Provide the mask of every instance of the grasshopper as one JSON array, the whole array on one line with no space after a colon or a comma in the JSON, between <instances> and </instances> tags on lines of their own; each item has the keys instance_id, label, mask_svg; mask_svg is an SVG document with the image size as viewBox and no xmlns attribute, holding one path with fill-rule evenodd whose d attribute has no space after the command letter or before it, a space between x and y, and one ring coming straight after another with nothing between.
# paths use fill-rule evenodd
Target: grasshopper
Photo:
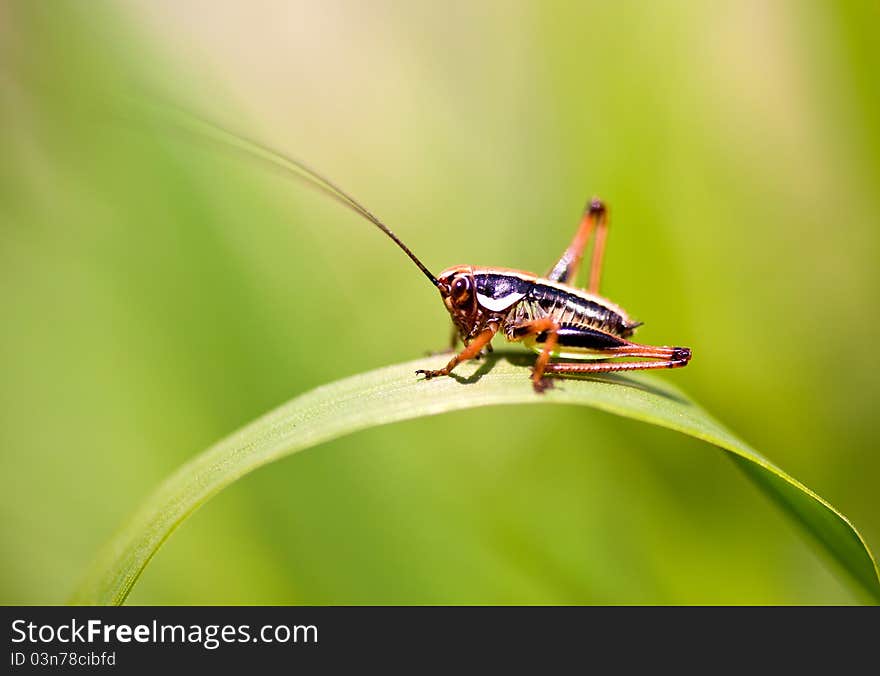
<instances>
[{"instance_id":1,"label":"grasshopper","mask_svg":"<svg viewBox=\"0 0 880 676\"><path fill-rule=\"evenodd\" d=\"M691 358L691 348L646 345L627 340L642 322L633 321L622 308L599 295L599 290L608 226L608 210L601 200L594 198L588 203L574 238L556 263L545 276L514 269L462 265L445 269L436 279L423 269L438 289L465 349L453 357L442 369L416 371L427 379L450 374L458 364L478 356L484 348L491 349L491 340L501 331L510 342L520 342L539 354L532 372L533 387L539 393L551 385L548 374L570 375L685 367ZM592 238L593 243L589 282L587 290L573 286L586 246ZM592 360L614 358L640 358L648 361L571 361L551 362L551 357L572 360Z\"/></svg>"},{"instance_id":2,"label":"grasshopper","mask_svg":"<svg viewBox=\"0 0 880 676\"><path fill-rule=\"evenodd\" d=\"M543 276L520 270L499 267L453 266L435 276L390 228L346 192L307 165L240 136L214 127L214 137L219 132L226 142L286 170L355 212L380 229L405 253L438 290L453 323L451 352L455 349L457 337L465 346L440 369L415 371L427 379L448 375L461 363L481 356L484 350L491 351L491 340L500 332L508 341L520 342L538 354L531 376L535 392L543 392L551 383L547 375L574 375L685 367L691 358L691 348L646 345L628 340L641 322L633 321L622 308L598 294L608 229L608 210L602 201L594 198L587 205L573 239L554 266ZM593 244L588 288L582 289L574 285L584 252L592 239ZM622 362L596 361L624 357ZM551 361L552 357L568 361Z\"/></svg>"}]
</instances>

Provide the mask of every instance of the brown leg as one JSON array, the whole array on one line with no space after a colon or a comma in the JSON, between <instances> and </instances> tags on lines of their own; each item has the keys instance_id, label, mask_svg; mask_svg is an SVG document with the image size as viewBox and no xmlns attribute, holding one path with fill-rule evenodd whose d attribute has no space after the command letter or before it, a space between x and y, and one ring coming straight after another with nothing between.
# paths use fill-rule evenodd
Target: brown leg
<instances>
[{"instance_id":1,"label":"brown leg","mask_svg":"<svg viewBox=\"0 0 880 676\"><path fill-rule=\"evenodd\" d=\"M608 216L607 209L599 202L601 206L601 212L597 220L597 224L592 255L588 291L592 294L599 295L602 267L604 257L608 228Z\"/></svg>"},{"instance_id":2,"label":"brown leg","mask_svg":"<svg viewBox=\"0 0 880 676\"><path fill-rule=\"evenodd\" d=\"M547 317L520 324L514 328L511 335L512 339L519 340L534 335L546 333L546 337L543 348L536 361L532 374L533 387L537 392L541 392L551 385L550 381L543 378L546 369L550 358L558 343L558 336L557 331L559 327L556 322Z\"/></svg>"},{"instance_id":3,"label":"brown leg","mask_svg":"<svg viewBox=\"0 0 880 676\"><path fill-rule=\"evenodd\" d=\"M424 374L427 379L435 377L448 375L458 364L476 357L487 344L491 341L498 329L498 325L492 324L471 340L462 352L454 356L443 369L435 370L417 370L415 374Z\"/></svg>"},{"instance_id":4,"label":"brown leg","mask_svg":"<svg viewBox=\"0 0 880 676\"><path fill-rule=\"evenodd\" d=\"M633 344L632 346L623 346L619 348L612 348L602 353L610 358L617 357L631 357L654 358L650 361L616 362L563 362L548 364L545 369L545 373L564 374L584 374L671 368L679 368L687 365L691 357L691 349L684 347L659 347Z\"/></svg>"},{"instance_id":5,"label":"brown leg","mask_svg":"<svg viewBox=\"0 0 880 676\"><path fill-rule=\"evenodd\" d=\"M576 234L569 246L546 277L551 280L563 283L574 284L585 248L594 232L595 236L591 265L589 287L589 293L598 294L608 226L607 210L604 204L599 200L594 198L587 206Z\"/></svg>"}]
</instances>

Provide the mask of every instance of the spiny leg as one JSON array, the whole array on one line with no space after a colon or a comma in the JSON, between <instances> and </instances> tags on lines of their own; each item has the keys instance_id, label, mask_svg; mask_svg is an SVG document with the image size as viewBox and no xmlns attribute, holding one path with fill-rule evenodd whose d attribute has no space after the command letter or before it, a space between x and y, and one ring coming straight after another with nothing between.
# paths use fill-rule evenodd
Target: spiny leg
<instances>
[{"instance_id":1,"label":"spiny leg","mask_svg":"<svg viewBox=\"0 0 880 676\"><path fill-rule=\"evenodd\" d=\"M491 324L474 338L470 340L463 351L452 358L444 368L437 370L417 370L415 374L424 374L427 380L434 377L449 375L452 370L459 364L469 360L479 355L483 348L491 341L498 329L497 324Z\"/></svg>"},{"instance_id":2,"label":"spiny leg","mask_svg":"<svg viewBox=\"0 0 880 676\"><path fill-rule=\"evenodd\" d=\"M654 346L633 344L601 351L601 354L609 358L620 357L638 357L652 359L648 361L600 362L561 362L548 364L544 372L563 375L589 374L652 369L679 368L687 365L691 357L691 349L686 347L660 347Z\"/></svg>"},{"instance_id":3,"label":"spiny leg","mask_svg":"<svg viewBox=\"0 0 880 676\"><path fill-rule=\"evenodd\" d=\"M595 236L591 264L589 285L588 289L590 293L598 295L608 227L607 209L601 200L594 198L586 207L578 229L572 241L559 260L547 275L548 279L563 283L574 283L586 245L595 231Z\"/></svg>"},{"instance_id":4,"label":"spiny leg","mask_svg":"<svg viewBox=\"0 0 880 676\"><path fill-rule=\"evenodd\" d=\"M536 361L532 374L533 387L537 392L541 392L553 384L544 378L545 369L549 366L548 362L553 352L557 348L559 326L552 318L546 317L519 324L510 331L510 337L516 341L531 336L545 335L543 348Z\"/></svg>"}]
</instances>

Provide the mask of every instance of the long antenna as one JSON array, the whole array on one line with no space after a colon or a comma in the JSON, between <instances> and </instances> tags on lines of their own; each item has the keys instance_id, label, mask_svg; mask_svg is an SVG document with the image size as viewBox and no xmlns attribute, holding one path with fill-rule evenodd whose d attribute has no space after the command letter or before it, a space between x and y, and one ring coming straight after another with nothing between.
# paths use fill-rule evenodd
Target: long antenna
<instances>
[{"instance_id":1,"label":"long antenna","mask_svg":"<svg viewBox=\"0 0 880 676\"><path fill-rule=\"evenodd\" d=\"M350 195L328 179L302 162L284 155L261 144L202 120L196 118L191 126L195 126L200 133L233 147L251 154L289 172L295 177L301 180L355 212L372 223L387 235L415 264L434 285L439 287L439 281L391 229Z\"/></svg>"}]
</instances>

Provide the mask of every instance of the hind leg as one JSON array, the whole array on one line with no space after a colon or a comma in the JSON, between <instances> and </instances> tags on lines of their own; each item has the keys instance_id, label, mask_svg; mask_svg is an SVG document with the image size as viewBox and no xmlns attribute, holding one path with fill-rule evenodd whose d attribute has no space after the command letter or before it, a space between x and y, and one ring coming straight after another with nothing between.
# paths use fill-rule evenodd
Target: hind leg
<instances>
[{"instance_id":1,"label":"hind leg","mask_svg":"<svg viewBox=\"0 0 880 676\"><path fill-rule=\"evenodd\" d=\"M545 372L554 374L567 375L673 368L680 368L686 366L691 358L691 349L686 347L659 347L655 346L631 344L617 348L610 348L599 353L608 358L621 357L637 357L650 359L646 361L596 362L560 362L549 364L545 367Z\"/></svg>"}]
</instances>

